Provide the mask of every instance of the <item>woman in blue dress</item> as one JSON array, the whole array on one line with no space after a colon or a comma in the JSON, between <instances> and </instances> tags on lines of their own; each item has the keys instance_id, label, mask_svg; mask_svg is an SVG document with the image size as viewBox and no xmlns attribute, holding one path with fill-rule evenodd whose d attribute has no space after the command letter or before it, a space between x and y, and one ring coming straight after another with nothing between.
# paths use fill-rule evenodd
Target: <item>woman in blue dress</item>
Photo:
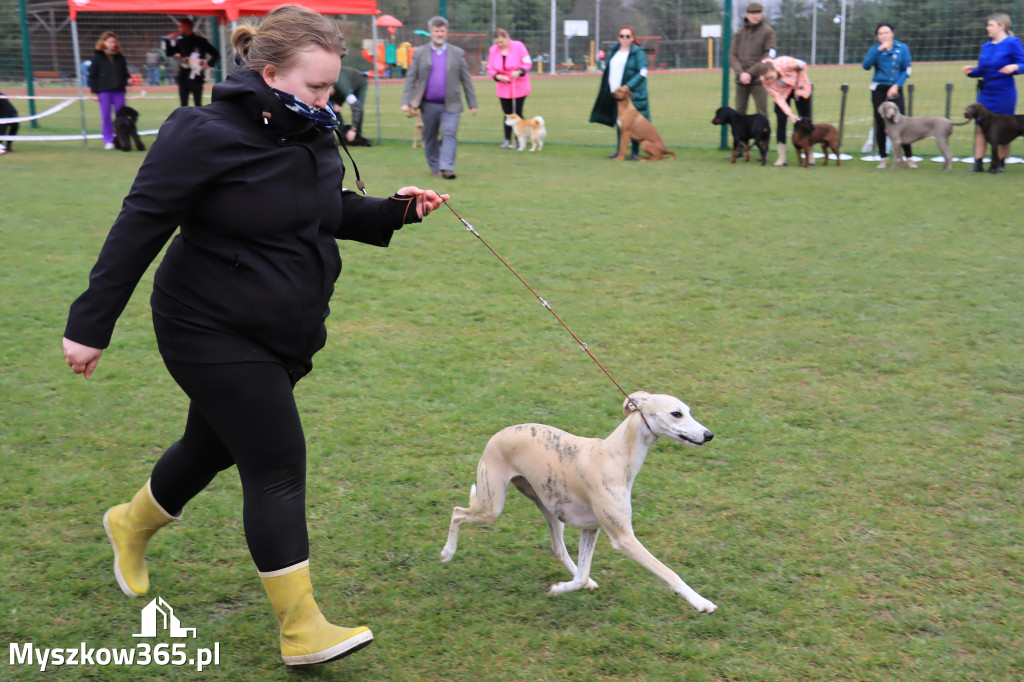
<instances>
[{"instance_id":1,"label":"woman in blue dress","mask_svg":"<svg viewBox=\"0 0 1024 682\"><path fill-rule=\"evenodd\" d=\"M990 40L982 46L977 66L963 66L963 73L969 77L980 78L977 101L994 113L1011 115L1015 113L1017 94L1014 76L1024 71L1024 46L1011 30L1011 18L1003 12L988 16L986 27ZM976 126L974 153L975 162L970 171L983 172L982 162L987 144L980 126ZM1005 159L1009 154L1010 144L998 146L999 159Z\"/></svg>"}]
</instances>

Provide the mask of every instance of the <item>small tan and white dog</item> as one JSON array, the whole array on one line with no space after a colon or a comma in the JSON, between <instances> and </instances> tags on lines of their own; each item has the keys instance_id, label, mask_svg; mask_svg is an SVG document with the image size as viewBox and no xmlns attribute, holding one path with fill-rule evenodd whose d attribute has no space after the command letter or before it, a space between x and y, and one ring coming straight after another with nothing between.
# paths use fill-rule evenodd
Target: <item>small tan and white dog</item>
<instances>
[{"instance_id":1,"label":"small tan and white dog","mask_svg":"<svg viewBox=\"0 0 1024 682\"><path fill-rule=\"evenodd\" d=\"M549 526L553 552L573 576L573 580L552 585L547 594L556 595L584 588L593 590L599 586L588 576L599 530L605 529L613 547L656 575L700 612L713 613L717 606L694 591L679 576L650 553L635 536L632 525L631 488L649 450L658 437L666 437L678 443L700 446L711 440L714 434L692 418L688 405L669 395L634 392L622 403L626 418L606 439L582 438L542 424L523 424L503 429L490 439L479 462L476 484L471 487L469 508L454 507L446 545L441 552L441 562L450 562L456 551L461 523L491 524L502 512L509 482L536 504ZM578 567L569 556L564 541L564 525L581 528Z\"/></svg>"},{"instance_id":2,"label":"small tan and white dog","mask_svg":"<svg viewBox=\"0 0 1024 682\"><path fill-rule=\"evenodd\" d=\"M505 120L506 125L511 126L514 134L518 141L518 151L525 151L526 138L528 134L531 142L531 152L542 150L546 135L545 120L540 116L524 119L514 113L512 114L507 114Z\"/></svg>"},{"instance_id":3,"label":"small tan and white dog","mask_svg":"<svg viewBox=\"0 0 1024 682\"><path fill-rule=\"evenodd\" d=\"M410 107L407 112L407 117L415 119L412 144L412 148L422 147L423 143L422 139L423 123L420 108Z\"/></svg>"}]
</instances>

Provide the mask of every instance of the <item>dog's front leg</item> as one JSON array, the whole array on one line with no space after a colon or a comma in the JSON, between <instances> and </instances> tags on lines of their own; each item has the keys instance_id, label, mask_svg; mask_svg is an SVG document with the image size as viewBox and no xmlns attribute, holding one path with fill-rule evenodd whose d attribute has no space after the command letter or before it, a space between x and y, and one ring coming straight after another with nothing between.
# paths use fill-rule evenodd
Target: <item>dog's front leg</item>
<instances>
[{"instance_id":1,"label":"dog's front leg","mask_svg":"<svg viewBox=\"0 0 1024 682\"><path fill-rule=\"evenodd\" d=\"M718 609L716 605L700 595L690 587L673 571L662 563L642 545L629 528L620 530L614 536L609 532L613 548L619 551L653 573L669 586L674 592L681 595L699 612L711 613Z\"/></svg>"},{"instance_id":2,"label":"dog's front leg","mask_svg":"<svg viewBox=\"0 0 1024 682\"><path fill-rule=\"evenodd\" d=\"M892 156L893 160L891 165L891 169L895 169L902 161L902 146L900 143L899 138L895 137L890 137Z\"/></svg>"},{"instance_id":3,"label":"dog's front leg","mask_svg":"<svg viewBox=\"0 0 1024 682\"><path fill-rule=\"evenodd\" d=\"M600 528L593 529L582 529L579 544L579 551L575 577L572 581L553 584L548 591L549 595L563 594L586 587L593 590L598 585L589 579L589 573Z\"/></svg>"},{"instance_id":4,"label":"dog's front leg","mask_svg":"<svg viewBox=\"0 0 1024 682\"><path fill-rule=\"evenodd\" d=\"M620 143L618 153L614 159L620 161L625 160L630 144L630 129L623 125L621 119L617 120L617 125L619 129L620 139Z\"/></svg>"}]
</instances>

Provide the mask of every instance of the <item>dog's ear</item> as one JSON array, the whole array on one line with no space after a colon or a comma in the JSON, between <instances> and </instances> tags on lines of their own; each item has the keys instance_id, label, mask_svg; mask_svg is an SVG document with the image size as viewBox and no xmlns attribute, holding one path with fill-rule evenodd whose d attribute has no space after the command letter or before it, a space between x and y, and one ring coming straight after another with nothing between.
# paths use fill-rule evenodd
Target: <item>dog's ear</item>
<instances>
[{"instance_id":1,"label":"dog's ear","mask_svg":"<svg viewBox=\"0 0 1024 682\"><path fill-rule=\"evenodd\" d=\"M623 402L623 410L624 416L628 416L639 409L640 405L647 401L651 398L651 394L643 391L638 391L629 395Z\"/></svg>"}]
</instances>

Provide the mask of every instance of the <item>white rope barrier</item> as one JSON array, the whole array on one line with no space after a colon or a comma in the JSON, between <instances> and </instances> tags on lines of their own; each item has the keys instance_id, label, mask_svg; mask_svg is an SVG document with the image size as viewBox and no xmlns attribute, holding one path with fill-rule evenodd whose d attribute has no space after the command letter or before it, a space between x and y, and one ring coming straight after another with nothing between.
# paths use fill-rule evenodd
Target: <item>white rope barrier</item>
<instances>
[{"instance_id":1,"label":"white rope barrier","mask_svg":"<svg viewBox=\"0 0 1024 682\"><path fill-rule=\"evenodd\" d=\"M59 104L45 111L33 116L6 118L0 118L0 124L17 123L40 119L60 111L77 101L78 97L66 99Z\"/></svg>"},{"instance_id":2,"label":"white rope barrier","mask_svg":"<svg viewBox=\"0 0 1024 682\"><path fill-rule=\"evenodd\" d=\"M44 141L79 141L85 139L102 139L102 134L88 134L86 135L78 134L76 135L54 135L50 136L16 135L17 136L6 135L0 136L0 142L15 141L21 142ZM140 136L149 136L158 134L158 129L138 131Z\"/></svg>"}]
</instances>

